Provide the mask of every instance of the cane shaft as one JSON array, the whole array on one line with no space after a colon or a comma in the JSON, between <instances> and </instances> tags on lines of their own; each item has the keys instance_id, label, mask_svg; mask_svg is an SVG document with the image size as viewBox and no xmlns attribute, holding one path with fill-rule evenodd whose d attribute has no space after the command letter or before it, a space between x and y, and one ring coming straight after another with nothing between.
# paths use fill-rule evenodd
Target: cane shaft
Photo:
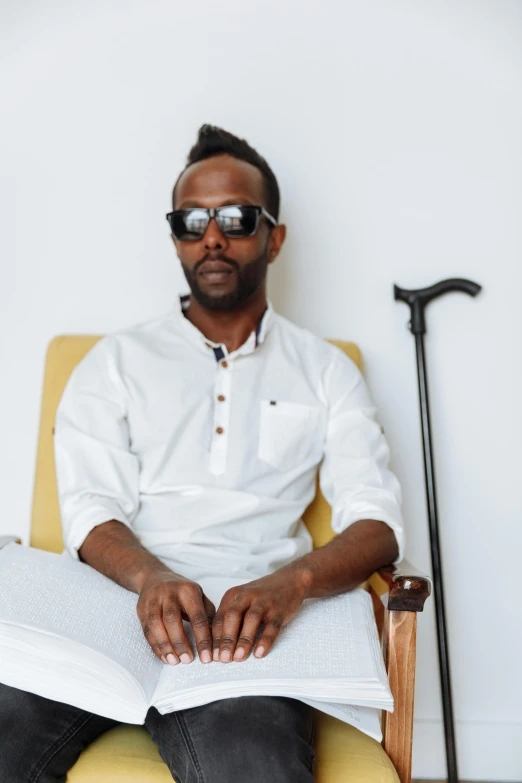
<instances>
[{"instance_id":1,"label":"cane shaft","mask_svg":"<svg viewBox=\"0 0 522 783\"><path fill-rule=\"evenodd\" d=\"M423 443L425 475L432 569L433 575L440 673L446 752L448 783L458 783L456 748L450 673L450 668L446 626L442 568L440 549L434 463L432 449L431 430L426 363L425 359L423 333L415 334L422 434Z\"/></svg>"}]
</instances>

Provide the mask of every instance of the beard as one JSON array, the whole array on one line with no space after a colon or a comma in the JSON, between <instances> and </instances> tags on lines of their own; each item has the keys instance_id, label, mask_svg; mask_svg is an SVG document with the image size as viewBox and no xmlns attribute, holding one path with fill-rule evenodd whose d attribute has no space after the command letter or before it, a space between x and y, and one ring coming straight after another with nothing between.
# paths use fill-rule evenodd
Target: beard
<instances>
[{"instance_id":1,"label":"beard","mask_svg":"<svg viewBox=\"0 0 522 783\"><path fill-rule=\"evenodd\" d=\"M181 262L182 268L193 297L203 307L210 310L231 310L245 303L265 280L269 261L268 249L265 249L262 254L252 261L241 266L235 260L223 255L213 256L211 260L218 260L228 264L233 268L237 282L235 290L218 295L211 295L201 289L198 274L200 266L209 259L208 253L190 269Z\"/></svg>"}]
</instances>

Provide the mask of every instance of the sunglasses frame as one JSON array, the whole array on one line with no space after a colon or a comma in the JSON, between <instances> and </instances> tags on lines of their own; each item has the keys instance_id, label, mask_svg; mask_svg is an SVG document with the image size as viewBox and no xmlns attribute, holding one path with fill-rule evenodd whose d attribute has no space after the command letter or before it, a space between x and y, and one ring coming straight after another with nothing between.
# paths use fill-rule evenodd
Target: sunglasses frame
<instances>
[{"instance_id":1,"label":"sunglasses frame","mask_svg":"<svg viewBox=\"0 0 522 783\"><path fill-rule=\"evenodd\" d=\"M169 223L173 236L180 241L200 241L204 237L211 219L215 217L220 230L223 234L229 238L239 239L253 236L257 232L261 215L264 215L274 226L278 225L277 220L263 207L258 205L242 204L231 204L215 208L194 207L182 210L175 210L166 214L166 218ZM221 225L220 220L220 211L231 207L248 208L256 210L256 220L254 228L252 232L243 236L232 235L228 235ZM197 236L193 239L178 239L172 231L171 217L175 214L191 212L196 209L207 213L207 223L201 236Z\"/></svg>"}]
</instances>

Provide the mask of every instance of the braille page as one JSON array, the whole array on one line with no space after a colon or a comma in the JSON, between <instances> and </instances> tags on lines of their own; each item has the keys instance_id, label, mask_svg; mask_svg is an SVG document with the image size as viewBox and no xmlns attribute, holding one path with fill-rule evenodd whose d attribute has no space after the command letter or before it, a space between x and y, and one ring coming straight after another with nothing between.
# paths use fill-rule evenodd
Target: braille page
<instances>
[{"instance_id":1,"label":"braille page","mask_svg":"<svg viewBox=\"0 0 522 783\"><path fill-rule=\"evenodd\" d=\"M224 697L227 693L235 695L249 692L248 683L281 681L298 687L303 686L310 690L310 698L318 698L313 692L315 683L330 683L334 688L333 701L337 693L337 684L352 681L378 681L370 637L377 629L368 626L366 609L371 597L363 590L354 590L349 593L327 598L306 600L296 616L280 632L272 649L264 658L258 659L251 654L245 661L225 663L217 662L202 664L197 656L189 665L164 666L152 703L162 712L168 702L188 706L188 699L183 701L183 694L197 688L200 698L203 691L207 702L211 690ZM193 644L190 628L185 626ZM339 692L339 701L344 697ZM181 706L170 706L175 710Z\"/></svg>"},{"instance_id":2,"label":"braille page","mask_svg":"<svg viewBox=\"0 0 522 783\"><path fill-rule=\"evenodd\" d=\"M36 644L52 648L52 634L77 642L101 654L123 667L140 685L148 702L162 666L153 653L144 636L136 611L137 595L121 587L91 567L70 557L15 544L11 544L0 550L0 622L43 631Z\"/></svg>"}]
</instances>

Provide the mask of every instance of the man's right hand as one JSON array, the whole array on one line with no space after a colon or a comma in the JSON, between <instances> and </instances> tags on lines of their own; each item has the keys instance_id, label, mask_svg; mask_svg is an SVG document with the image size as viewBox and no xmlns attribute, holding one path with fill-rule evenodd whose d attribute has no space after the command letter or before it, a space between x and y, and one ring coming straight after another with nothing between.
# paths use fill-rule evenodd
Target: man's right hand
<instances>
[{"instance_id":1,"label":"man's right hand","mask_svg":"<svg viewBox=\"0 0 522 783\"><path fill-rule=\"evenodd\" d=\"M139 594L137 612L146 638L157 657L165 663L189 663L194 659L194 654L185 634L182 620L187 620L192 626L200 660L205 663L212 661L212 622L216 609L198 584L172 571L160 560L145 549L132 530L120 521L113 519L98 525L89 533L79 550L80 559L125 588Z\"/></svg>"},{"instance_id":2,"label":"man's right hand","mask_svg":"<svg viewBox=\"0 0 522 783\"><path fill-rule=\"evenodd\" d=\"M145 636L156 656L166 664L190 663L193 659L194 655L185 633L182 620L188 620L192 627L200 660L204 663L212 662L212 621L216 608L197 583L167 569L153 569L145 577L139 591L137 611Z\"/></svg>"}]
</instances>

